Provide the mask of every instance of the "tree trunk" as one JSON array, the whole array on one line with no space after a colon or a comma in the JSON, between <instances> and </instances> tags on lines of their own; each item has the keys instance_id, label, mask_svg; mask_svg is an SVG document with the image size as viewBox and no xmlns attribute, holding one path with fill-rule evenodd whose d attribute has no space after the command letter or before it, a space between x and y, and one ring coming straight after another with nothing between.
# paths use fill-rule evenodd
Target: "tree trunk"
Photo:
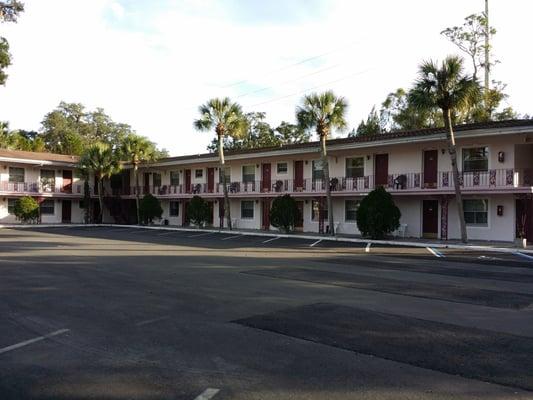
<instances>
[{"instance_id":1,"label":"tree trunk","mask_svg":"<svg viewBox=\"0 0 533 400\"><path fill-rule=\"evenodd\" d=\"M139 190L140 192L138 173L138 165L134 164L134 178L135 180L136 204L137 224L139 225L141 224L140 213L140 197Z\"/></svg>"},{"instance_id":2,"label":"tree trunk","mask_svg":"<svg viewBox=\"0 0 533 400\"><path fill-rule=\"evenodd\" d=\"M467 243L467 234L464 216L462 196L457 161L457 156L455 140L451 117L451 110L443 110L445 126L447 131L448 151L450 156L454 181L454 186L458 213L460 224L461 236L461 240L463 243Z\"/></svg>"},{"instance_id":3,"label":"tree trunk","mask_svg":"<svg viewBox=\"0 0 533 400\"><path fill-rule=\"evenodd\" d=\"M99 194L99 202L100 208L99 217L99 221L102 225L103 221L104 203L103 195L104 197L103 190L103 178L99 178L98 183L99 191L98 196Z\"/></svg>"},{"instance_id":4,"label":"tree trunk","mask_svg":"<svg viewBox=\"0 0 533 400\"><path fill-rule=\"evenodd\" d=\"M229 197L226 178L225 169L225 163L223 145L223 135L218 134L218 148L220 163L220 173L222 173L223 179L224 206L224 213L226 217L229 230L232 230L232 225L230 207Z\"/></svg>"},{"instance_id":5,"label":"tree trunk","mask_svg":"<svg viewBox=\"0 0 533 400\"><path fill-rule=\"evenodd\" d=\"M329 173L329 164L327 156L326 141L326 137L325 133L320 135L321 145L321 155L323 170L324 179L326 187L327 207L328 214L328 218L329 232L331 236L335 236L335 232L333 220L333 212L331 194L331 187Z\"/></svg>"}]
</instances>

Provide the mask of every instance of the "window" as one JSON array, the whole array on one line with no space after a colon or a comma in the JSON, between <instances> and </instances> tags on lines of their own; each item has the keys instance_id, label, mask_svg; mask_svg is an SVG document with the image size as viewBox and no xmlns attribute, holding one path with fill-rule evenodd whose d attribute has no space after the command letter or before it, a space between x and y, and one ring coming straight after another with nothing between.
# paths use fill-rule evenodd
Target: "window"
<instances>
[{"instance_id":1,"label":"window","mask_svg":"<svg viewBox=\"0 0 533 400\"><path fill-rule=\"evenodd\" d=\"M247 183L250 182L254 182L255 180L255 166L253 165L242 166L242 174L243 182Z\"/></svg>"},{"instance_id":2,"label":"window","mask_svg":"<svg viewBox=\"0 0 533 400\"><path fill-rule=\"evenodd\" d=\"M346 200L345 203L345 221L349 221L351 222L356 221L356 213L360 203L360 201L356 200Z\"/></svg>"},{"instance_id":3,"label":"window","mask_svg":"<svg viewBox=\"0 0 533 400\"><path fill-rule=\"evenodd\" d=\"M23 183L25 178L24 177L25 170L22 168L10 167L9 170L9 182Z\"/></svg>"},{"instance_id":4,"label":"window","mask_svg":"<svg viewBox=\"0 0 533 400\"><path fill-rule=\"evenodd\" d=\"M159 173L155 173L154 171L153 176L153 186L156 187L160 187L161 185L161 174Z\"/></svg>"},{"instance_id":5,"label":"window","mask_svg":"<svg viewBox=\"0 0 533 400\"><path fill-rule=\"evenodd\" d=\"M471 225L477 225L486 226L488 223L488 200L476 199L470 200L464 200L463 203L465 220L466 224Z\"/></svg>"},{"instance_id":6,"label":"window","mask_svg":"<svg viewBox=\"0 0 533 400\"><path fill-rule=\"evenodd\" d=\"M219 170L219 182L222 183L224 182L224 176L225 174L227 184L231 183L231 168L229 167L225 167L222 169L221 167Z\"/></svg>"},{"instance_id":7,"label":"window","mask_svg":"<svg viewBox=\"0 0 533 400\"><path fill-rule=\"evenodd\" d=\"M241 201L241 219L253 219L254 217L254 201L249 200L251 201Z\"/></svg>"},{"instance_id":8,"label":"window","mask_svg":"<svg viewBox=\"0 0 533 400\"><path fill-rule=\"evenodd\" d=\"M463 172L488 171L488 147L480 147L478 148L470 148L462 150L463 164Z\"/></svg>"},{"instance_id":9,"label":"window","mask_svg":"<svg viewBox=\"0 0 533 400\"><path fill-rule=\"evenodd\" d=\"M324 179L324 177L323 164L321 160L316 160L312 162L312 179L315 180L320 180Z\"/></svg>"},{"instance_id":10,"label":"window","mask_svg":"<svg viewBox=\"0 0 533 400\"><path fill-rule=\"evenodd\" d=\"M180 175L179 171L170 171L170 185L173 186L178 186L180 183Z\"/></svg>"},{"instance_id":11,"label":"window","mask_svg":"<svg viewBox=\"0 0 533 400\"><path fill-rule=\"evenodd\" d=\"M203 169L196 169L195 172L195 178L202 178L203 176Z\"/></svg>"},{"instance_id":12,"label":"window","mask_svg":"<svg viewBox=\"0 0 533 400\"><path fill-rule=\"evenodd\" d=\"M277 163L277 173L280 174L286 174L288 171L288 165L285 161L284 163Z\"/></svg>"},{"instance_id":13,"label":"window","mask_svg":"<svg viewBox=\"0 0 533 400\"><path fill-rule=\"evenodd\" d=\"M364 158L362 157L359 157L355 158L350 158L346 159L346 175L344 175L348 178L357 178L364 177Z\"/></svg>"},{"instance_id":14,"label":"window","mask_svg":"<svg viewBox=\"0 0 533 400\"><path fill-rule=\"evenodd\" d=\"M319 221L319 202L314 200L312 202L312 220L315 221ZM324 216L324 220L327 220L328 218L328 214L327 205L324 201L324 208L323 212Z\"/></svg>"},{"instance_id":15,"label":"window","mask_svg":"<svg viewBox=\"0 0 533 400\"><path fill-rule=\"evenodd\" d=\"M169 214L171 217L175 217L179 216L179 201L170 201L169 212Z\"/></svg>"},{"instance_id":16,"label":"window","mask_svg":"<svg viewBox=\"0 0 533 400\"><path fill-rule=\"evenodd\" d=\"M42 187L43 191L52 191L55 184L55 171L53 170L41 170L40 173L40 180Z\"/></svg>"},{"instance_id":17,"label":"window","mask_svg":"<svg viewBox=\"0 0 533 400\"><path fill-rule=\"evenodd\" d=\"M14 211L17 200L18 199L10 198L8 200L8 212L10 215L14 215Z\"/></svg>"},{"instance_id":18,"label":"window","mask_svg":"<svg viewBox=\"0 0 533 400\"><path fill-rule=\"evenodd\" d=\"M52 200L48 199L50 200L45 200L40 203L40 211L41 215L53 215L55 210L55 205L54 200Z\"/></svg>"}]
</instances>

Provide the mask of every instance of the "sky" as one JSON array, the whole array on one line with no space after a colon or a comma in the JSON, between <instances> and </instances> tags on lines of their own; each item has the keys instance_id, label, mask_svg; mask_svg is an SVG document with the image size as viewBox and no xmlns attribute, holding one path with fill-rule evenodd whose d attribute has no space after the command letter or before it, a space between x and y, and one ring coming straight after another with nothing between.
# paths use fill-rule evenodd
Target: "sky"
<instances>
[{"instance_id":1,"label":"sky","mask_svg":"<svg viewBox=\"0 0 533 400\"><path fill-rule=\"evenodd\" d=\"M439 59L460 51L439 34L444 28L460 24L467 15L484 10L484 0L449 0L445 2L433 0L381 0L365 1L343 0L25 0L26 10L17 24L0 25L0 34L9 40L13 59L6 85L0 88L0 120L9 122L12 129L39 130L42 118L62 101L83 103L89 110L101 106L116 121L130 124L139 134L146 136L174 155L203 153L215 133L195 132L192 123L198 116L198 106L213 97L227 96L241 104L245 112L256 111L266 112L268 122L275 126L282 121L294 122L295 108L304 94L331 89L349 101L348 120L350 128L356 127L374 105L379 105L389 93L400 87L409 88L416 77L417 67L425 59ZM494 69L493 78L507 83L508 102L519 112L533 114L531 75L533 64L533 52L528 50L533 33L533 0L490 0L490 22L498 31L493 42L494 53L500 62Z\"/></svg>"}]
</instances>

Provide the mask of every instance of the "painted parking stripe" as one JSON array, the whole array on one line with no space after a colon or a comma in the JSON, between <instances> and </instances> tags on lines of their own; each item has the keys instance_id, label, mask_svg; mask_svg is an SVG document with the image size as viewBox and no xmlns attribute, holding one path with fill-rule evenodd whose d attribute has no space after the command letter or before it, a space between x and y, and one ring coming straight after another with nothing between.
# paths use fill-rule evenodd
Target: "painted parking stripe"
<instances>
[{"instance_id":1,"label":"painted parking stripe","mask_svg":"<svg viewBox=\"0 0 533 400\"><path fill-rule=\"evenodd\" d=\"M309 245L311 246L308 247L313 247L320 243L322 240L323 239L320 239L315 242Z\"/></svg>"},{"instance_id":2,"label":"painted parking stripe","mask_svg":"<svg viewBox=\"0 0 533 400\"><path fill-rule=\"evenodd\" d=\"M444 257L444 255L435 249L434 249L430 247L426 247L426 248L429 252L435 256L440 258Z\"/></svg>"},{"instance_id":3,"label":"painted parking stripe","mask_svg":"<svg viewBox=\"0 0 533 400\"><path fill-rule=\"evenodd\" d=\"M208 388L202 393L193 400L208 400L213 398L220 390L215 388Z\"/></svg>"},{"instance_id":4,"label":"painted parking stripe","mask_svg":"<svg viewBox=\"0 0 533 400\"><path fill-rule=\"evenodd\" d=\"M0 354L1 354L20 348L28 345L34 343L65 333L71 330L67 329L62 329L50 333L46 335L41 336L31 339L0 349Z\"/></svg>"},{"instance_id":5,"label":"painted parking stripe","mask_svg":"<svg viewBox=\"0 0 533 400\"><path fill-rule=\"evenodd\" d=\"M240 237L243 235L234 235L236 236L231 236L224 238L220 239L223 240L228 240Z\"/></svg>"},{"instance_id":6,"label":"painted parking stripe","mask_svg":"<svg viewBox=\"0 0 533 400\"><path fill-rule=\"evenodd\" d=\"M282 238L279 236L275 236L277 237L270 238L262 242L262 243L266 243Z\"/></svg>"},{"instance_id":7,"label":"painted parking stripe","mask_svg":"<svg viewBox=\"0 0 533 400\"><path fill-rule=\"evenodd\" d=\"M203 232L205 233L198 234L187 236L189 238L193 238L205 236L209 235L213 235L215 233L211 232Z\"/></svg>"},{"instance_id":8,"label":"painted parking stripe","mask_svg":"<svg viewBox=\"0 0 533 400\"><path fill-rule=\"evenodd\" d=\"M161 317L155 318L143 321L141 321L135 324L138 327L150 324L164 320L166 320L170 318L170 316L163 316Z\"/></svg>"},{"instance_id":9,"label":"painted parking stripe","mask_svg":"<svg viewBox=\"0 0 533 400\"><path fill-rule=\"evenodd\" d=\"M171 232L166 232L158 233L157 236L165 236L174 234L178 233L175 231L169 231Z\"/></svg>"},{"instance_id":10,"label":"painted parking stripe","mask_svg":"<svg viewBox=\"0 0 533 400\"><path fill-rule=\"evenodd\" d=\"M371 243L369 243L371 242L367 243L365 250L366 253L369 253L370 251Z\"/></svg>"},{"instance_id":11,"label":"painted parking stripe","mask_svg":"<svg viewBox=\"0 0 533 400\"><path fill-rule=\"evenodd\" d=\"M515 252L514 254L518 256L522 257L531 261L533 261L533 256L531 256L527 254L520 252Z\"/></svg>"}]
</instances>

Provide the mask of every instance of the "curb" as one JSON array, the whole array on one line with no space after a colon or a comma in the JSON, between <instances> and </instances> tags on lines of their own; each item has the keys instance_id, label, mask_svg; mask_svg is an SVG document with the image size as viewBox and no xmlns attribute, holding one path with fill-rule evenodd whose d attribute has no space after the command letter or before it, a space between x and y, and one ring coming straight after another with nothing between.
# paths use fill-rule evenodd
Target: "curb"
<instances>
[{"instance_id":1,"label":"curb","mask_svg":"<svg viewBox=\"0 0 533 400\"><path fill-rule=\"evenodd\" d=\"M292 238L310 240L332 241L352 243L365 243L428 248L475 250L481 250L489 252L512 253L533 254L533 250L528 250L516 248L499 247L495 247L480 245L467 245L438 243L410 242L390 240L379 240L339 237L312 235L285 234L281 233L254 232L234 230L230 231L217 229L207 229L159 226L146 226L115 224L105 223L103 224L63 224L7 225L0 224L0 229L7 228L24 228L29 229L37 227L42 228L69 227L75 228L82 227L107 227L170 231L185 232L227 233L245 236L271 237Z\"/></svg>"}]
</instances>

